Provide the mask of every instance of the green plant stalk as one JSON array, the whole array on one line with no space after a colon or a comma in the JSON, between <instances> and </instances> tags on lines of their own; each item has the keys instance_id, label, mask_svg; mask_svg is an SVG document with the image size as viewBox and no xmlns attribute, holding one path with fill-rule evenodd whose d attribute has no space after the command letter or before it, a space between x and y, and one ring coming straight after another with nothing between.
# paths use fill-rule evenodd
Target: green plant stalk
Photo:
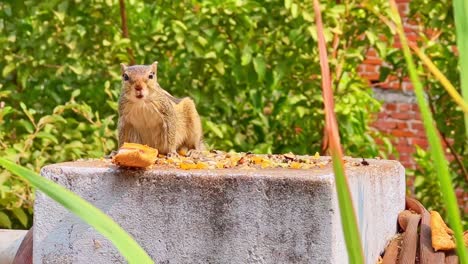
<instances>
[{"instance_id":1,"label":"green plant stalk","mask_svg":"<svg viewBox=\"0 0 468 264\"><path fill-rule=\"evenodd\" d=\"M431 149L430 153L434 163L449 217L449 222L455 234L457 253L462 264L468 264L468 256L464 245L462 225L461 226L460 215L455 194L453 190L452 184L449 172L448 164L443 151L442 145L438 137L432 116L427 102L424 96L423 86L419 79L415 64L414 64L411 53L403 28L400 16L394 0L390 0L390 4L392 17L397 27L397 32L400 38L411 81L412 81L417 100L419 106L425 129Z\"/></svg>"},{"instance_id":2,"label":"green plant stalk","mask_svg":"<svg viewBox=\"0 0 468 264\"><path fill-rule=\"evenodd\" d=\"M351 195L349 191L349 187L345 173L342 157L343 157L336 118L334 111L333 90L331 86L330 72L329 68L322 20L321 16L320 7L318 0L313 0L314 9L317 29L320 62L322 77L322 91L326 115L326 129L329 139L335 177L335 181L341 217L341 221L349 259L349 263L362 264L364 261L362 246Z\"/></svg>"},{"instance_id":3,"label":"green plant stalk","mask_svg":"<svg viewBox=\"0 0 468 264\"><path fill-rule=\"evenodd\" d=\"M93 227L113 243L116 247L127 260L130 263L140 264L141 263L154 263L147 253L137 244L131 236L127 233L114 221L100 210L74 193L28 169L14 163L4 158L0 158L0 165L4 167L11 172L26 179L35 187L59 203Z\"/></svg>"},{"instance_id":4,"label":"green plant stalk","mask_svg":"<svg viewBox=\"0 0 468 264\"><path fill-rule=\"evenodd\" d=\"M466 103L468 103L468 3L464 0L453 0L453 4L457 42L459 57L461 85L462 94ZM465 125L465 134L468 138L468 114L466 111L464 115Z\"/></svg>"}]
</instances>

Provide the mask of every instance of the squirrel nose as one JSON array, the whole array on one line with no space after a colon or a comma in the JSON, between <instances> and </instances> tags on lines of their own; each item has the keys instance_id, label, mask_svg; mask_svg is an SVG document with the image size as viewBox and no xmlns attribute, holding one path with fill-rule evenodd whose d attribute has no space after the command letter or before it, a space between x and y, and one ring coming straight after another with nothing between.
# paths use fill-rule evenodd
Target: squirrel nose
<instances>
[{"instance_id":1,"label":"squirrel nose","mask_svg":"<svg viewBox=\"0 0 468 264\"><path fill-rule=\"evenodd\" d=\"M135 88L135 90L140 91L142 90L142 86L140 85L136 85Z\"/></svg>"}]
</instances>

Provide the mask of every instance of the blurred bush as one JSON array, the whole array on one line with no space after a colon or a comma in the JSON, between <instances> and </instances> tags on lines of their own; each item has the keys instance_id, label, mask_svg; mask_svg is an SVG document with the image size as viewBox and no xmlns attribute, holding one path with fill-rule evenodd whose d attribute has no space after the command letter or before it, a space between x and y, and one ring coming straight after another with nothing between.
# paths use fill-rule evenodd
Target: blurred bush
<instances>
[{"instance_id":1,"label":"blurred bush","mask_svg":"<svg viewBox=\"0 0 468 264\"><path fill-rule=\"evenodd\" d=\"M7 1L0 2L0 66L2 77L0 81L0 155L16 161L36 171L46 164L81 158L99 158L116 148L117 99L120 91L120 62L129 62L128 48L132 48L137 64L147 64L159 60L158 77L161 86L176 96L192 96L202 117L206 141L211 148L262 153L294 152L301 154L311 154L322 151L324 119L320 82L320 73L314 21L311 3L302 1L187 1L127 1L127 10L130 40L121 37L119 5L116 0L70 1ZM379 148L373 139L383 137L368 126L380 106L365 81L358 76L357 69L369 47L374 47L380 52L386 51L386 43L378 41L377 35L388 34L377 18L353 3L338 4L333 1L322 1L336 100L336 111L346 155L372 157L385 155L386 149ZM33 193L27 183L3 170L0 174L0 227L15 228L28 228L31 224ZM386 1L376 0L374 5L379 5Z\"/></svg>"}]
</instances>

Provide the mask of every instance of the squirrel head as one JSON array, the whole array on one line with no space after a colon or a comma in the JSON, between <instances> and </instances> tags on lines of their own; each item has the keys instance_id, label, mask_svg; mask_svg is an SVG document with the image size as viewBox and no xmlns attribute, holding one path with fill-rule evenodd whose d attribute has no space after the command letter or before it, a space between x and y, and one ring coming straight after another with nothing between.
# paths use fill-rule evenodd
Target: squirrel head
<instances>
[{"instance_id":1,"label":"squirrel head","mask_svg":"<svg viewBox=\"0 0 468 264\"><path fill-rule=\"evenodd\" d=\"M156 92L159 87L157 80L157 67L158 63L156 60L153 64L149 65L141 65L127 66L121 63L122 79L122 92L130 101L137 102L149 97L155 92Z\"/></svg>"}]
</instances>

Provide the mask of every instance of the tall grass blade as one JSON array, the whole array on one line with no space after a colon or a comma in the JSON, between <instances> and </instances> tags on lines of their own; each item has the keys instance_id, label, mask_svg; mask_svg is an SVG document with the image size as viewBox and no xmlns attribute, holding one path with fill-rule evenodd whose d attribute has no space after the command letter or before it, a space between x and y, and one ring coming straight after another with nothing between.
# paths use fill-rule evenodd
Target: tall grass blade
<instances>
[{"instance_id":1,"label":"tall grass blade","mask_svg":"<svg viewBox=\"0 0 468 264\"><path fill-rule=\"evenodd\" d=\"M324 102L326 117L326 132L329 136L329 143L331 152L335 177L335 181L339 204L342 225L349 259L349 263L353 263L360 264L364 262L363 252L357 223L347 180L344 169L343 158L340 142L337 123L334 111L333 91L331 85L330 72L328 62L325 40L319 2L318 0L313 0L317 30L320 62L322 77L322 93Z\"/></svg>"},{"instance_id":2,"label":"tall grass blade","mask_svg":"<svg viewBox=\"0 0 468 264\"><path fill-rule=\"evenodd\" d=\"M460 219L460 215L453 187L449 173L449 167L439 138L435 128L434 121L424 94L422 83L420 81L418 75L404 31L400 16L396 5L395 0L390 0L390 5L392 18L397 28L397 32L400 38L411 81L413 83L414 89L426 132L429 142L431 150L430 151L436 170L449 217L449 222L455 234L457 253L462 264L468 263L468 257L463 240L462 227Z\"/></svg>"},{"instance_id":3,"label":"tall grass blade","mask_svg":"<svg viewBox=\"0 0 468 264\"><path fill-rule=\"evenodd\" d=\"M4 167L11 172L26 179L35 187L59 203L86 222L111 241L126 259L130 263L140 264L141 263L154 263L148 255L134 240L131 236L127 233L114 221L100 210L77 195L61 186L49 180L44 178L32 171L3 158L0 158L0 165Z\"/></svg>"},{"instance_id":4,"label":"tall grass blade","mask_svg":"<svg viewBox=\"0 0 468 264\"><path fill-rule=\"evenodd\" d=\"M468 1L464 0L453 0L454 15L455 19L455 24L457 39L457 43L459 55L460 73L462 93L465 102L468 103ZM465 111L465 134L468 138L468 113Z\"/></svg>"}]
</instances>

